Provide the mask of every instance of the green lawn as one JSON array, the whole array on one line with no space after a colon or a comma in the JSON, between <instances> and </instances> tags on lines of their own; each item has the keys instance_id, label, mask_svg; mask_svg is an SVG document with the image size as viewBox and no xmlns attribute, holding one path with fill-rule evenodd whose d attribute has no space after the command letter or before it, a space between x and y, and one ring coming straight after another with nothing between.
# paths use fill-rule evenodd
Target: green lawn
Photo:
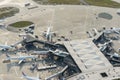
<instances>
[{"instance_id":1,"label":"green lawn","mask_svg":"<svg viewBox=\"0 0 120 80\"><path fill-rule=\"evenodd\" d=\"M88 4L98 6L108 7L115 8L120 8L120 3L115 2L111 0L85 0Z\"/></svg>"},{"instance_id":2,"label":"green lawn","mask_svg":"<svg viewBox=\"0 0 120 80\"><path fill-rule=\"evenodd\" d=\"M40 4L51 4L49 5L56 4L67 4L76 5L80 4L80 0L32 0Z\"/></svg>"},{"instance_id":3,"label":"green lawn","mask_svg":"<svg viewBox=\"0 0 120 80\"><path fill-rule=\"evenodd\" d=\"M0 8L0 19L1 19L13 16L20 11L18 10L20 9L13 7L2 7L4 8Z\"/></svg>"},{"instance_id":4,"label":"green lawn","mask_svg":"<svg viewBox=\"0 0 120 80\"><path fill-rule=\"evenodd\" d=\"M107 7L116 8L120 8L120 3L114 2L116 1L108 0L83 0L90 5L100 6ZM44 4L42 5L50 4L50 5L54 4L58 5L56 4L65 4L78 5L82 4L83 3L79 0L32 0L38 3L39 4Z\"/></svg>"},{"instance_id":5,"label":"green lawn","mask_svg":"<svg viewBox=\"0 0 120 80\"><path fill-rule=\"evenodd\" d=\"M8 25L16 28L21 28L26 27L33 24L32 22L26 21L21 21Z\"/></svg>"},{"instance_id":6,"label":"green lawn","mask_svg":"<svg viewBox=\"0 0 120 80\"><path fill-rule=\"evenodd\" d=\"M80 0L48 0L48 3L53 4L77 4L75 5L80 4Z\"/></svg>"}]
</instances>

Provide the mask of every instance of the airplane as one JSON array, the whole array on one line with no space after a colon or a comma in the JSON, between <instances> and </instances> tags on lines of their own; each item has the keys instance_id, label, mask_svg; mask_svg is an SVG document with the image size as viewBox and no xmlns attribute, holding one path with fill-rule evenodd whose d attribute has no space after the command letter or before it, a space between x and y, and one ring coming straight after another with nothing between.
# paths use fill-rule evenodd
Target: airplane
<instances>
[{"instance_id":1,"label":"airplane","mask_svg":"<svg viewBox=\"0 0 120 80\"><path fill-rule=\"evenodd\" d=\"M37 66L37 70L43 70L52 69L57 67L57 65L50 65L50 66L38 67Z\"/></svg>"},{"instance_id":2,"label":"airplane","mask_svg":"<svg viewBox=\"0 0 120 80\"><path fill-rule=\"evenodd\" d=\"M107 42L106 42L101 46L99 46L100 51L104 51L107 47L108 44L112 43L112 40L111 40Z\"/></svg>"},{"instance_id":3,"label":"airplane","mask_svg":"<svg viewBox=\"0 0 120 80\"><path fill-rule=\"evenodd\" d=\"M116 28L115 27L111 28L115 33L120 34L120 28Z\"/></svg>"},{"instance_id":4,"label":"airplane","mask_svg":"<svg viewBox=\"0 0 120 80\"><path fill-rule=\"evenodd\" d=\"M102 31L107 34L116 33L116 34L120 34L120 28L111 27L113 28Z\"/></svg>"},{"instance_id":5,"label":"airplane","mask_svg":"<svg viewBox=\"0 0 120 80\"><path fill-rule=\"evenodd\" d=\"M44 37L48 40L46 41L50 41L51 43L54 32L51 32L51 27L48 27L47 31L43 33Z\"/></svg>"},{"instance_id":6,"label":"airplane","mask_svg":"<svg viewBox=\"0 0 120 80\"><path fill-rule=\"evenodd\" d=\"M26 59L33 59L33 60L37 58L34 56L25 56L15 57L11 57L7 54L6 53L7 59L3 60L5 61L18 60L19 61L18 64L22 64L20 63L25 62Z\"/></svg>"},{"instance_id":7,"label":"airplane","mask_svg":"<svg viewBox=\"0 0 120 80\"><path fill-rule=\"evenodd\" d=\"M120 55L118 53L114 53L113 56L113 57L120 58Z\"/></svg>"},{"instance_id":8,"label":"airplane","mask_svg":"<svg viewBox=\"0 0 120 80\"><path fill-rule=\"evenodd\" d=\"M48 50L44 51L46 50L40 51L33 51L31 55L48 55L46 54L51 53L58 56L65 57L70 54L67 52L66 52L56 49L55 51L51 50Z\"/></svg>"},{"instance_id":9,"label":"airplane","mask_svg":"<svg viewBox=\"0 0 120 80\"><path fill-rule=\"evenodd\" d=\"M58 56L65 57L69 55L69 53L67 52L56 49L55 51L49 50L49 51Z\"/></svg>"},{"instance_id":10,"label":"airplane","mask_svg":"<svg viewBox=\"0 0 120 80\"><path fill-rule=\"evenodd\" d=\"M23 42L23 40L22 40L20 41L19 41L11 45L7 45L7 41L5 44L6 45L0 44L1 51L2 49L2 51L6 51L12 49L13 49L19 44Z\"/></svg>"},{"instance_id":11,"label":"airplane","mask_svg":"<svg viewBox=\"0 0 120 80\"><path fill-rule=\"evenodd\" d=\"M106 55L110 56L110 57L112 60L116 60L113 58L120 58L120 55L116 53L110 54L111 53L106 53ZM118 60L118 62L119 62L119 61Z\"/></svg>"},{"instance_id":12,"label":"airplane","mask_svg":"<svg viewBox=\"0 0 120 80\"><path fill-rule=\"evenodd\" d=\"M41 51L32 51L31 55L45 55L49 53L50 51L43 50Z\"/></svg>"},{"instance_id":13,"label":"airplane","mask_svg":"<svg viewBox=\"0 0 120 80\"><path fill-rule=\"evenodd\" d=\"M39 77L33 77L27 76L23 71L22 73L23 77L27 80L41 80L41 78Z\"/></svg>"},{"instance_id":14,"label":"airplane","mask_svg":"<svg viewBox=\"0 0 120 80\"><path fill-rule=\"evenodd\" d=\"M15 46L10 45L12 46L6 45L4 45L0 44L0 47L2 51L6 51L7 50L15 48L13 47Z\"/></svg>"},{"instance_id":15,"label":"airplane","mask_svg":"<svg viewBox=\"0 0 120 80\"><path fill-rule=\"evenodd\" d=\"M112 54L108 53L105 53L109 56L111 57L109 58L114 58L112 57L116 58L120 58L120 55L117 53Z\"/></svg>"}]
</instances>

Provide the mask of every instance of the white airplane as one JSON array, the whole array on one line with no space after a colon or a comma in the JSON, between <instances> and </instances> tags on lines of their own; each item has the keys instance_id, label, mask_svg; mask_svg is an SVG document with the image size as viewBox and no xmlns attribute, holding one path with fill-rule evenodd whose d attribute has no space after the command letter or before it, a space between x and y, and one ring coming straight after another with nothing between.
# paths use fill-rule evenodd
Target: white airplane
<instances>
[{"instance_id":1,"label":"white airplane","mask_svg":"<svg viewBox=\"0 0 120 80\"><path fill-rule=\"evenodd\" d=\"M116 53L112 54L110 54L111 59L113 57L120 58L120 55Z\"/></svg>"},{"instance_id":2,"label":"white airplane","mask_svg":"<svg viewBox=\"0 0 120 80\"><path fill-rule=\"evenodd\" d=\"M103 32L108 34L113 33L120 34L120 28L111 27L113 28L105 30Z\"/></svg>"},{"instance_id":3,"label":"white airplane","mask_svg":"<svg viewBox=\"0 0 120 80\"><path fill-rule=\"evenodd\" d=\"M117 53L112 54L108 53L105 53L110 56L110 58L116 57L114 58L120 58L120 55Z\"/></svg>"},{"instance_id":4,"label":"white airplane","mask_svg":"<svg viewBox=\"0 0 120 80\"><path fill-rule=\"evenodd\" d=\"M16 46L22 42L24 40L20 40L22 41L16 42L16 43L11 45L7 45L7 41L5 44L6 45L0 44L0 49L4 51L11 49L14 49L15 47Z\"/></svg>"},{"instance_id":5,"label":"white airplane","mask_svg":"<svg viewBox=\"0 0 120 80\"><path fill-rule=\"evenodd\" d=\"M41 80L41 78L39 77L33 77L27 76L23 71L22 73L23 77L27 80Z\"/></svg>"},{"instance_id":6,"label":"white airplane","mask_svg":"<svg viewBox=\"0 0 120 80\"><path fill-rule=\"evenodd\" d=\"M115 57L120 58L120 55L118 53L114 53L113 57Z\"/></svg>"},{"instance_id":7,"label":"white airplane","mask_svg":"<svg viewBox=\"0 0 120 80\"><path fill-rule=\"evenodd\" d=\"M4 45L0 44L0 47L3 51L8 50L14 48L14 46Z\"/></svg>"},{"instance_id":8,"label":"white airplane","mask_svg":"<svg viewBox=\"0 0 120 80\"><path fill-rule=\"evenodd\" d=\"M50 52L55 55L63 57L65 57L70 54L67 52L62 51L57 49L58 50L52 51L54 50L50 50L44 51L46 50L42 51L34 51L30 54L33 55L46 55Z\"/></svg>"},{"instance_id":9,"label":"white airplane","mask_svg":"<svg viewBox=\"0 0 120 80\"><path fill-rule=\"evenodd\" d=\"M43 33L44 37L48 40L46 41L50 41L51 43L54 32L51 32L51 27L48 27L47 31Z\"/></svg>"},{"instance_id":10,"label":"white airplane","mask_svg":"<svg viewBox=\"0 0 120 80\"><path fill-rule=\"evenodd\" d=\"M44 50L42 51L32 51L31 55L45 55L49 53L50 51L45 50L47 51Z\"/></svg>"},{"instance_id":11,"label":"white airplane","mask_svg":"<svg viewBox=\"0 0 120 80\"><path fill-rule=\"evenodd\" d=\"M22 64L20 63L25 62L26 59L33 59L33 60L37 58L34 56L25 56L15 57L11 57L7 54L6 53L7 59L3 60L5 61L18 60L19 61L18 64Z\"/></svg>"},{"instance_id":12,"label":"white airplane","mask_svg":"<svg viewBox=\"0 0 120 80\"><path fill-rule=\"evenodd\" d=\"M49 51L58 56L65 57L69 55L69 54L70 53L66 52L56 49L55 51L49 50Z\"/></svg>"},{"instance_id":13,"label":"white airplane","mask_svg":"<svg viewBox=\"0 0 120 80\"><path fill-rule=\"evenodd\" d=\"M98 46L101 48L98 48L102 51L104 51L107 47L108 44L113 42L112 41L111 39L110 41L106 42L101 46Z\"/></svg>"},{"instance_id":14,"label":"white airplane","mask_svg":"<svg viewBox=\"0 0 120 80\"><path fill-rule=\"evenodd\" d=\"M113 27L112 29L115 33L120 34L120 28L117 28Z\"/></svg>"}]
</instances>

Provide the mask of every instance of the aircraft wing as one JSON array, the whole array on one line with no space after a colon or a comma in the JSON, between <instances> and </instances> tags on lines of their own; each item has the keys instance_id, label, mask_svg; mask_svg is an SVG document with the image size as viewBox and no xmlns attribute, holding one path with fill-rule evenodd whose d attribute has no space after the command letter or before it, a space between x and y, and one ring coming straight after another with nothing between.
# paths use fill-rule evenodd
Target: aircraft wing
<instances>
[{"instance_id":1,"label":"aircraft wing","mask_svg":"<svg viewBox=\"0 0 120 80\"><path fill-rule=\"evenodd\" d=\"M24 59L23 59L19 61L18 64L21 64L22 63Z\"/></svg>"},{"instance_id":2,"label":"aircraft wing","mask_svg":"<svg viewBox=\"0 0 120 80\"><path fill-rule=\"evenodd\" d=\"M1 45L0 44L0 48L9 48L9 46Z\"/></svg>"}]
</instances>

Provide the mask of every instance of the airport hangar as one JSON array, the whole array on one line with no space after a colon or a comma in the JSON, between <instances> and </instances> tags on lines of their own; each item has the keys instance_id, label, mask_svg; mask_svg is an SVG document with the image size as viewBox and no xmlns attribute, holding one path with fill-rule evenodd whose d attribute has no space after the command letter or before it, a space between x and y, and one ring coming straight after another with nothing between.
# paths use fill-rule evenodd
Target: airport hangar
<instances>
[{"instance_id":1,"label":"airport hangar","mask_svg":"<svg viewBox=\"0 0 120 80\"><path fill-rule=\"evenodd\" d=\"M120 78L120 67L113 67L113 66L109 61L104 55L97 47L93 42L92 39L85 39L83 40L77 40L65 41L61 42L66 48L77 65L78 67L81 71L81 72L72 76L67 79L68 80L110 80L118 78Z\"/></svg>"}]
</instances>

